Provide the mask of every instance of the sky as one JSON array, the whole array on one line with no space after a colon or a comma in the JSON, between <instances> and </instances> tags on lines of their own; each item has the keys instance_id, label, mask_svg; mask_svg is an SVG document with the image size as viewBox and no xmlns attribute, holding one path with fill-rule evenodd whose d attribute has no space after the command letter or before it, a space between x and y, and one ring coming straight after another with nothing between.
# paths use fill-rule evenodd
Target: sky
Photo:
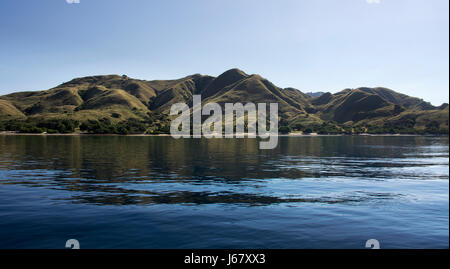
<instances>
[{"instance_id":1,"label":"sky","mask_svg":"<svg viewBox=\"0 0 450 269\"><path fill-rule=\"evenodd\" d=\"M145 80L162 79L174 79L197 73L216 76L231 68L238 68L249 74L259 74L280 87L294 87L304 92L315 91L337 92L346 88L369 87L386 87L439 105L449 100L449 0L159 0L82 0L78 3L66 3L74 0L0 0L0 95L18 91L45 90L77 77L108 74L117 74Z\"/></svg>"}]
</instances>

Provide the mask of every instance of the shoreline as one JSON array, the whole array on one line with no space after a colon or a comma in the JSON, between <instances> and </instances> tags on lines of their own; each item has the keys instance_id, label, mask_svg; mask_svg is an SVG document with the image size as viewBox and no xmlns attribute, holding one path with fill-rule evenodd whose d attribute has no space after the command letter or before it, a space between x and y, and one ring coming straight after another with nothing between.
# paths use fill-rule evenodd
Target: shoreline
<instances>
[{"instance_id":1,"label":"shoreline","mask_svg":"<svg viewBox=\"0 0 450 269\"><path fill-rule=\"evenodd\" d=\"M136 137L170 137L170 134L129 134L125 135L117 134L103 134L81 133L65 133L67 134L59 133L54 134L42 133L20 133L9 131L0 132L0 136L113 136ZM314 133L310 134L288 133L290 134L278 134L277 137L318 137L341 136L372 136L376 137L387 136L399 137L408 136L435 136L433 137L440 136L447 137L450 135L428 134L365 134L367 133L361 134L318 134Z\"/></svg>"}]
</instances>

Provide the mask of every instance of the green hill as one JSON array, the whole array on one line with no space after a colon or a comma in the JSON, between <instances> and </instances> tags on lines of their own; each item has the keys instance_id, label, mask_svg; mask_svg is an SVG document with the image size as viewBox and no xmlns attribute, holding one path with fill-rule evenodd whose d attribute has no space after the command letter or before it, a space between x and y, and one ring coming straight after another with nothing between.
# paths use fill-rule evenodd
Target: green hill
<instances>
[{"instance_id":1,"label":"green hill","mask_svg":"<svg viewBox=\"0 0 450 269\"><path fill-rule=\"evenodd\" d=\"M348 89L335 93L306 94L294 88L279 88L268 80L256 74L250 75L238 69L231 69L216 77L197 74L174 80L159 80L147 81L116 75L95 76L76 78L47 91L21 92L0 96L0 121L4 129L35 130L53 130L47 126L55 127L47 121L60 121L65 120L70 128L59 127L56 131L60 129L68 130L80 128L84 130L107 133L148 132L152 133L167 132L170 119L168 115L172 104L180 102L192 105L193 94L201 94L203 104L215 102L220 104L242 102L264 103L275 102L279 104L280 125L285 130L326 133L358 133L365 132L382 133L386 132L415 133L448 133L448 104L436 107L418 98L412 97L384 88L366 88Z\"/></svg>"},{"instance_id":2,"label":"green hill","mask_svg":"<svg viewBox=\"0 0 450 269\"><path fill-rule=\"evenodd\" d=\"M25 116L24 114L11 103L9 101L0 99L0 119L19 118L24 118Z\"/></svg>"}]
</instances>

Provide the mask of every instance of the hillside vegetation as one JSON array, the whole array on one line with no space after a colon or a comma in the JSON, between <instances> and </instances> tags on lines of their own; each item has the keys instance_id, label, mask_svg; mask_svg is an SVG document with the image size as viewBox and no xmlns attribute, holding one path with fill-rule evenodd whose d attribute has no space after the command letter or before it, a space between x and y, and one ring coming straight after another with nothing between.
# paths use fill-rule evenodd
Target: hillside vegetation
<instances>
[{"instance_id":1,"label":"hillside vegetation","mask_svg":"<svg viewBox=\"0 0 450 269\"><path fill-rule=\"evenodd\" d=\"M265 103L279 103L280 132L285 133L296 131L306 133L334 134L341 133L351 134L364 133L448 134L449 109L447 104L436 107L418 98L412 97L384 88L368 88L346 89L335 94L329 93L306 94L294 88L281 88L258 75L249 75L238 69L231 69L217 77L196 74L175 80L158 80L150 81L134 79L124 76L112 75L77 78L45 91L21 92L0 96L0 130L24 132L68 132L81 131L95 133L168 133L171 119L168 115L172 104L181 102L192 105L193 94L201 94L203 104L214 102L221 104L242 102Z\"/></svg>"}]
</instances>

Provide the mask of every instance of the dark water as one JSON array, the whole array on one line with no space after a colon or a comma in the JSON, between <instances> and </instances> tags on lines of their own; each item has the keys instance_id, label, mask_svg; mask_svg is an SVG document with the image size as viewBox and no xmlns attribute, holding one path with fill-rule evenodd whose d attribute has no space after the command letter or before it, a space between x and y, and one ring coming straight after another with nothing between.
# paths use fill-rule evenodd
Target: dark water
<instances>
[{"instance_id":1,"label":"dark water","mask_svg":"<svg viewBox=\"0 0 450 269\"><path fill-rule=\"evenodd\" d=\"M363 248L367 239L379 239L382 248L449 248L449 137L281 137L277 150L258 150L258 141L253 139L175 140L169 137L114 137L96 136L76 137L54 136L0 136L0 248L64 248L66 240L76 238L84 248Z\"/></svg>"}]
</instances>

